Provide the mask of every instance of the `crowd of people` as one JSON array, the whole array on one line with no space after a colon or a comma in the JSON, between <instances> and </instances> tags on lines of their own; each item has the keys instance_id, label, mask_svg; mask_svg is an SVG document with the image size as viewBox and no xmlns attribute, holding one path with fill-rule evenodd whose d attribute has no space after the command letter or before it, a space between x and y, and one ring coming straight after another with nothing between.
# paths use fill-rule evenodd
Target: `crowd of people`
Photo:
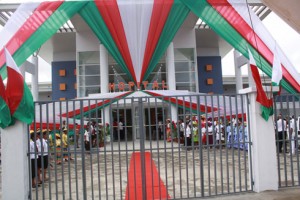
<instances>
[{"instance_id":1,"label":"crowd of people","mask_svg":"<svg viewBox=\"0 0 300 200\"><path fill-rule=\"evenodd\" d=\"M166 123L166 136L167 142L171 142L173 140L183 143L187 147L198 146L201 139L202 145L207 145L204 147L211 147L216 146L217 148L225 146L229 148L238 148L248 150L248 131L246 122L243 122L242 119L238 119L226 120L226 124L224 124L224 120L217 118L214 119L210 117L206 119L203 116L199 121L195 115L191 119L189 115L185 120L181 119L176 123L167 118Z\"/></svg>"},{"instance_id":2,"label":"crowd of people","mask_svg":"<svg viewBox=\"0 0 300 200\"><path fill-rule=\"evenodd\" d=\"M300 115L297 120L295 118L293 114L293 116L289 116L283 117L282 114L279 114L274 125L275 127L275 132L277 149L279 153L290 153L294 155L297 149L300 149L299 141L300 129ZM288 151L288 146L289 148L291 152Z\"/></svg>"}]
</instances>

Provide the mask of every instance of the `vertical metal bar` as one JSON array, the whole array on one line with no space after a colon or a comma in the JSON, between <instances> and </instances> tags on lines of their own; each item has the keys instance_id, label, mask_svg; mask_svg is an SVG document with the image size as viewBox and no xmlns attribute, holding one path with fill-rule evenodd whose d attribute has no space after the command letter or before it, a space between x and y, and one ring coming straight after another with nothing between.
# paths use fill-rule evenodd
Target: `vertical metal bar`
<instances>
[{"instance_id":1,"label":"vertical metal bar","mask_svg":"<svg viewBox=\"0 0 300 200\"><path fill-rule=\"evenodd\" d=\"M213 147L214 163L214 175L215 187L214 185L215 189L215 195L217 195L217 168L216 161L217 163L216 158L216 131L215 131L216 129L214 121L215 123L214 109L213 111L214 105L214 95L209 96L211 97L212 116L212 120L213 134Z\"/></svg>"},{"instance_id":2,"label":"vertical metal bar","mask_svg":"<svg viewBox=\"0 0 300 200\"><path fill-rule=\"evenodd\" d=\"M102 142L100 136L101 138L100 134L102 134L103 143L104 141L103 124L101 121L102 127L99 127L99 118L98 113L99 109L98 105L99 105L98 99L95 99L95 109L97 128L97 139L96 137L97 143L97 167L98 179L97 177L98 183L98 191L99 199L101 199L101 183L100 185L101 173L100 168L102 168L98 165L100 165L100 142ZM101 101L100 99L99 101Z\"/></svg>"},{"instance_id":3,"label":"vertical metal bar","mask_svg":"<svg viewBox=\"0 0 300 200\"><path fill-rule=\"evenodd\" d=\"M252 191L253 189L253 178L252 161L252 137L251 130L250 126L251 128L251 123L249 113L250 113L249 106L250 108L249 103L250 105L249 101L249 97L247 93L245 96L246 96L247 113L248 113L247 119L248 135L248 156L249 164L248 162L249 167L250 171L249 169L250 177L250 187Z\"/></svg>"},{"instance_id":4,"label":"vertical metal bar","mask_svg":"<svg viewBox=\"0 0 300 200\"><path fill-rule=\"evenodd\" d=\"M105 144L104 149L104 159L105 175L105 189L106 199L108 199L108 172L107 174L108 169L107 154L107 148ZM103 117L104 121L108 121L109 127L108 127L110 134L110 143L113 143L113 134L112 129L111 116L110 119L106 119L105 116L106 116L105 113ZM111 110L111 104L109 104L109 105L109 111L112 111ZM110 115L112 115L112 113L110 112ZM101 102L104 103L104 100Z\"/></svg>"},{"instance_id":5,"label":"vertical metal bar","mask_svg":"<svg viewBox=\"0 0 300 200\"><path fill-rule=\"evenodd\" d=\"M232 173L233 181L233 192L236 192L236 188L235 175L235 165L234 146L235 142L234 140L235 134L235 130L237 129L233 128L230 130L232 130L231 139L231 150L232 166L232 171L233 175ZM230 115L232 118L232 100L230 97ZM235 116L235 122L237 122L236 119L237 116ZM232 120L231 121L232 123Z\"/></svg>"},{"instance_id":6,"label":"vertical metal bar","mask_svg":"<svg viewBox=\"0 0 300 200\"><path fill-rule=\"evenodd\" d=\"M223 96L217 95L217 105L218 111L217 109L218 121L219 141L219 145L218 145L220 152L220 170L221 188L221 194L224 194L224 184L223 177L224 179L223 170L223 146L222 141L224 125L223 119L221 123L221 116L220 109L221 107L220 102L220 98L224 97ZM226 118L226 115L222 117Z\"/></svg>"},{"instance_id":7,"label":"vertical metal bar","mask_svg":"<svg viewBox=\"0 0 300 200\"><path fill-rule=\"evenodd\" d=\"M298 187L300 184L300 174L299 153L299 136L298 134L300 130L297 129L299 128L298 126L300 122L299 123L300 119L299 117L299 120L297 120L295 118L295 128L294 126L295 134L295 154L297 162L297 172L299 173L297 173ZM293 100L295 101L293 102L294 108L294 112L296 116L296 108L295 99L296 98L296 101L297 99L300 105L300 103L299 98L299 96L293 96L296 97ZM299 108L300 106L299 104ZM296 118L298 119L298 117Z\"/></svg>"},{"instance_id":8,"label":"vertical metal bar","mask_svg":"<svg viewBox=\"0 0 300 200\"><path fill-rule=\"evenodd\" d=\"M210 180L211 174L210 173L210 154L211 144L209 144L209 135L207 129L208 131L208 125L206 122L206 132L207 152L208 167L207 171L208 175L208 180ZM208 183L208 193L210 197L211 195L211 185L210 181ZM205 118L208 119L208 110L207 106L205 106ZM205 95L204 101L204 105L209 105L207 103L207 97L209 96Z\"/></svg>"},{"instance_id":9,"label":"vertical metal bar","mask_svg":"<svg viewBox=\"0 0 300 200\"><path fill-rule=\"evenodd\" d=\"M289 146L289 152L286 152L285 157L288 153L290 156L290 172L291 180L288 180L288 182L291 181L291 186L294 186L294 181L293 164L294 166L293 162L292 147L292 142L293 142L292 138L292 134L290 130L291 130L291 117L290 108L289 103L290 105L290 99L291 95L287 95L286 97L287 111L289 119L288 117L287 122L287 130ZM293 126L292 128L294 128Z\"/></svg>"},{"instance_id":10,"label":"vertical metal bar","mask_svg":"<svg viewBox=\"0 0 300 200\"><path fill-rule=\"evenodd\" d=\"M153 154L152 138L153 140L152 135L152 129L151 112L151 108L150 103L152 98L149 97L149 99L147 96L146 100L147 98L147 108L144 109L147 109L148 113L148 121L146 124L147 125L148 122L148 124L149 137L150 145L150 149L151 155L150 153L151 161L151 175L152 173L151 179L152 193L152 197L154 197L154 187L153 166L154 165L153 160L153 155L152 152ZM147 180L148 182L151 180ZM147 148L146 150L148 150ZM156 116L156 113L155 114Z\"/></svg>"},{"instance_id":11,"label":"vertical metal bar","mask_svg":"<svg viewBox=\"0 0 300 200\"><path fill-rule=\"evenodd\" d=\"M200 177L200 183L201 193L201 197L204 197L205 193L204 180L204 171L203 154L203 147L202 138L202 134L206 134L204 133L202 133L202 123L200 127L200 122L203 122L202 121L202 119L200 120L198 124L200 131L198 131L199 137L198 136L199 148L199 159L200 165L199 163ZM197 110L198 120L201 118L200 113L200 104L201 106L200 97L202 96L197 95Z\"/></svg>"},{"instance_id":12,"label":"vertical metal bar","mask_svg":"<svg viewBox=\"0 0 300 200\"><path fill-rule=\"evenodd\" d=\"M182 174L181 169L182 171L181 164L182 164L181 157L181 147L182 146L178 145L178 159L179 175L179 186L180 194L180 198L184 198L182 196ZM178 96L176 99L177 104L177 108L175 109L179 110L178 107ZM183 135L185 138L185 129L186 125L184 125L184 130ZM184 120L186 119L182 118L182 122L181 123L184 123ZM182 124L179 124L179 129L180 127L180 125ZM179 145L180 143L182 141L179 141ZM184 105L182 108L184 109ZM181 139L179 136L179 140Z\"/></svg>"},{"instance_id":13,"label":"vertical metal bar","mask_svg":"<svg viewBox=\"0 0 300 200\"><path fill-rule=\"evenodd\" d=\"M119 126L120 120L121 122L120 115L120 111L119 107L120 107L119 101L115 102L117 103L117 113L118 131L119 139L118 141L119 155L118 154L119 158L119 177L120 181L119 185L120 189L120 199L122 199L122 177L121 173L122 175L121 164L121 137L120 133L121 135L119 128L120 128ZM122 134L124 134L124 126L125 122L123 121L124 122L123 125L123 129ZM122 137L123 139L123 136Z\"/></svg>"},{"instance_id":14,"label":"vertical metal bar","mask_svg":"<svg viewBox=\"0 0 300 200\"><path fill-rule=\"evenodd\" d=\"M180 122L180 119L178 118L176 123L177 129L177 136L178 152L178 159L179 161L177 162L181 163L180 156L180 147L181 143L180 130L180 124L177 122ZM175 170L173 170L173 181L174 198L176 198L175 191L176 190L175 183L176 185L175 180ZM177 112L179 112L178 100L178 96L174 98L176 103L175 104ZM179 175L180 182L179 180L180 185L179 185L181 188L181 173L179 169L180 177ZM173 156L173 161L172 159L173 165L173 169L175 168L174 155ZM179 167L180 169L180 165L179 163ZM175 147L174 148L175 150Z\"/></svg>"},{"instance_id":15,"label":"vertical metal bar","mask_svg":"<svg viewBox=\"0 0 300 200\"><path fill-rule=\"evenodd\" d=\"M75 150L74 157L74 163L75 181L76 199L78 200L79 196L78 177L77 162L77 155L78 157L77 152L78 154L77 150ZM76 111L75 107L75 103L79 101L75 100L71 102L73 102L72 109L73 107L73 120L74 124L75 122L76 117L75 119L76 114L75 109ZM76 131L75 133L75 136L76 146L78 145L77 142L78 140L79 142L79 138L77 140ZM84 133L80 130L80 131L78 130L80 134L79 136L80 138L81 136L82 138ZM76 128L75 126L75 131L77 130L78 127L77 127L75 123ZM81 124L80 123L80 127L82 127L85 125ZM81 148L83 148L83 144L81 142Z\"/></svg>"},{"instance_id":16,"label":"vertical metal bar","mask_svg":"<svg viewBox=\"0 0 300 200\"><path fill-rule=\"evenodd\" d=\"M86 181L85 164L85 153L84 148L81 148L82 165L82 178L83 198L85 200L87 200L87 192ZM80 100L80 120L81 120L80 124L83 125L84 123L84 115L83 104L83 100ZM83 137L81 137L81 144L84 144ZM85 126L81 126L81 129L83 133L83 127Z\"/></svg>"},{"instance_id":17,"label":"vertical metal bar","mask_svg":"<svg viewBox=\"0 0 300 200\"><path fill-rule=\"evenodd\" d=\"M71 149L70 145L69 130L70 126L69 128L69 118L67 118L66 121L68 131L67 134L67 141L68 145L67 149L68 161L68 174L69 180L68 178L69 194L69 198L72 198L72 189L71 174L71 170L70 163L71 153L70 149ZM69 113L69 101L67 100L65 101L66 109L66 113Z\"/></svg>"},{"instance_id":18,"label":"vertical metal bar","mask_svg":"<svg viewBox=\"0 0 300 200\"><path fill-rule=\"evenodd\" d=\"M173 195L174 199L176 197L175 192L175 181L174 166L174 132L175 127L173 127L173 119L171 119L171 125L170 123L171 133L171 152L172 168L171 172L172 170L172 178L173 183L172 185L173 191ZM171 113L172 111L172 104L170 100L170 104L169 102ZM175 124L176 127L176 122L174 122ZM171 101L171 98L170 99ZM176 107L176 104L175 105ZM172 116L172 113L171 114Z\"/></svg>"},{"instance_id":19,"label":"vertical metal bar","mask_svg":"<svg viewBox=\"0 0 300 200\"><path fill-rule=\"evenodd\" d=\"M111 164L112 168L112 173L113 189L112 187L113 191L113 198L115 198L115 176L114 161L114 147L113 142L114 144L114 137L111 143L111 154L112 164L111 162L112 166ZM110 116L110 121L113 122L114 122L113 116L111 114ZM112 106L112 104L110 104L110 113L113 113ZM112 127L113 125L114 126L114 123L112 123ZM112 132L113 135L115 133L113 132ZM114 127L113 127L113 131L114 131Z\"/></svg>"},{"instance_id":20,"label":"vertical metal bar","mask_svg":"<svg viewBox=\"0 0 300 200\"><path fill-rule=\"evenodd\" d=\"M126 126L125 131L125 148L126 164L126 170L127 174L126 172L127 183L127 187L130 188L129 175L129 166L128 168L129 164L128 159L129 159L128 154L128 137L127 120L127 109L128 108L124 107L124 116L125 128ZM124 195L128 195L128 199L130 199L130 192L126 190L127 192L128 193ZM123 103L125 106L126 102L126 98L123 99ZM130 132L133 134L133 131ZM133 140L134 140L133 136L132 139ZM132 113L132 110L131 111Z\"/></svg>"},{"instance_id":21,"label":"vertical metal bar","mask_svg":"<svg viewBox=\"0 0 300 200\"><path fill-rule=\"evenodd\" d=\"M247 191L247 165L246 150L245 148L247 144L246 145L245 136L245 127L244 120L245 122L244 115L244 95L240 95L241 107L240 105L242 112L241 111L242 115L242 123L243 121L242 128L243 126L242 135L243 133L242 142L243 150L242 154L243 153L244 169L244 175L245 187L245 191Z\"/></svg>"},{"instance_id":22,"label":"vertical metal bar","mask_svg":"<svg viewBox=\"0 0 300 200\"><path fill-rule=\"evenodd\" d=\"M228 141L229 133L231 134L231 132L228 133L227 131L232 130L230 129L232 125L227 122L227 101L225 96L223 96L224 113L224 117L225 133L225 154L226 166L226 174L227 188L227 192L228 194L230 190L229 177L229 165L228 150L230 141ZM231 97L226 97L229 98Z\"/></svg>"},{"instance_id":23,"label":"vertical metal bar","mask_svg":"<svg viewBox=\"0 0 300 200\"><path fill-rule=\"evenodd\" d=\"M138 99L138 101L139 117L140 117L139 121L140 133L140 148L141 162L142 184L142 194L143 200L145 200L147 199L146 188L146 179L145 162L145 134L143 126L143 117L144 119L143 112L143 100L140 96Z\"/></svg>"},{"instance_id":24,"label":"vertical metal bar","mask_svg":"<svg viewBox=\"0 0 300 200\"><path fill-rule=\"evenodd\" d=\"M185 161L185 165L186 181L186 188L187 198L189 198L189 181L188 166L189 168L188 164L189 160L188 159L188 153L187 151L192 147L188 146L187 145L187 139L185 136L185 159L186 157ZM184 113L187 118L188 114L186 113L186 109L188 109L189 109L188 107L186 108L186 105L184 105ZM186 126L189 126L190 123L187 122L185 117L185 122ZM185 102L187 97L185 95L183 98L183 102ZM191 138L191 135L190 136Z\"/></svg>"},{"instance_id":25,"label":"vertical metal bar","mask_svg":"<svg viewBox=\"0 0 300 200\"><path fill-rule=\"evenodd\" d=\"M41 175L42 179L41 177L42 184L41 184L42 186L42 197L44 200L45 196L45 186L43 181L45 177L44 176L44 163L43 161L44 151L42 147L43 147L43 138L41 133L42 133L43 126L42 125L42 106L41 102L39 107L40 121L40 132L39 141L41 148L41 152L38 153L39 156L41 161L41 169L40 167L41 171L38 174L38 180L39 180Z\"/></svg>"},{"instance_id":26,"label":"vertical metal bar","mask_svg":"<svg viewBox=\"0 0 300 200\"><path fill-rule=\"evenodd\" d=\"M157 141L157 155L158 165L158 169L159 177L161 176L160 163L160 155L159 157L160 152L159 154L160 148L159 143L160 135L158 135L158 134L162 134L160 133L157 134L158 137L156 138L158 138ZM158 109L157 111L158 106L157 97L154 97L155 99L154 98L155 102L154 101L155 109L155 113L158 113ZM159 198L161 198L161 189L159 186ZM162 114L164 109L163 101L162 104ZM165 126L163 126L163 121L162 120L161 128ZM159 182L158 180L158 184L160 184ZM156 118L158 118L157 115ZM161 130L162 132L164 131L162 130Z\"/></svg>"},{"instance_id":27,"label":"vertical metal bar","mask_svg":"<svg viewBox=\"0 0 300 200\"><path fill-rule=\"evenodd\" d=\"M241 176L241 161L240 140L240 128L244 126L242 124L241 127L238 127L237 132L238 139L237 143L238 149L238 171L239 185L239 189L240 193L242 191L241 186L242 188L241 181L242 183ZM238 106L239 102L238 99L238 95L236 95L235 98L235 103L236 115L236 119L237 117L239 122L238 113ZM244 123L242 120L241 123Z\"/></svg>"},{"instance_id":28,"label":"vertical metal bar","mask_svg":"<svg viewBox=\"0 0 300 200\"><path fill-rule=\"evenodd\" d=\"M284 123L282 119L283 135L283 137L281 142L283 142L283 151L284 167L283 165L284 171L284 178L285 186L288 186L287 177L287 168L286 153L286 135L287 131L285 127L284 128ZM281 96L280 101L281 99L280 106L282 110L283 108L283 96Z\"/></svg>"},{"instance_id":29,"label":"vertical metal bar","mask_svg":"<svg viewBox=\"0 0 300 200\"><path fill-rule=\"evenodd\" d=\"M167 191L168 189L168 175L167 166L168 168L167 161L167 143L166 143L168 138L167 137L166 133L166 129L164 129L165 133L164 134L164 153L165 169L165 174L166 186L167 190L166 191L166 195L168 195ZM170 115L170 111L171 112L169 103L165 102L167 103L168 113L168 115ZM166 116L164 119L164 123L166 123L166 118L167 120Z\"/></svg>"},{"instance_id":30,"label":"vertical metal bar","mask_svg":"<svg viewBox=\"0 0 300 200\"><path fill-rule=\"evenodd\" d=\"M56 111L55 113L56 109L56 102L53 102L53 125L54 123L53 130L54 134L52 139L54 140L54 154L55 160L54 158L55 162L55 189L56 199L58 199L58 189L57 178L58 180L57 173L57 154L58 152L56 150L56 125L55 127L56 121ZM48 180L51 181L51 180L52 179Z\"/></svg>"},{"instance_id":31,"label":"vertical metal bar","mask_svg":"<svg viewBox=\"0 0 300 200\"><path fill-rule=\"evenodd\" d=\"M135 97L132 97L131 100L131 107L134 112L133 114L132 112L132 114L134 121L134 129L135 129L134 131L136 135L137 124L136 121L136 109L139 109L136 106L135 101ZM136 200L137 198L137 183L136 179L137 181L136 173L134 173L134 195ZM135 151L136 151L135 148L135 143L137 140L137 138L135 134L134 140L132 142L133 149L133 153L132 155L136 156ZM136 163L134 158L133 161L134 171L136 171Z\"/></svg>"},{"instance_id":32,"label":"vertical metal bar","mask_svg":"<svg viewBox=\"0 0 300 200\"><path fill-rule=\"evenodd\" d=\"M62 181L62 196L63 200L65 199L65 187L64 172L64 168L63 161L61 165ZM59 112L62 113L62 101L60 101L59 104ZM62 147L60 152L63 158L64 152ZM62 131L61 129L59 134L60 134L61 141L62 139ZM62 123L62 118L60 115L60 126Z\"/></svg>"},{"instance_id":33,"label":"vertical metal bar","mask_svg":"<svg viewBox=\"0 0 300 200\"><path fill-rule=\"evenodd\" d=\"M196 181L195 172L196 174L195 167L195 138L194 131L195 131L193 118L194 118L193 112L192 101L192 97L191 95L187 98L189 98L189 107L191 115L192 125L191 129L192 143L192 153L193 167L192 165L193 171L193 185L194 197L196 197Z\"/></svg>"},{"instance_id":34,"label":"vertical metal bar","mask_svg":"<svg viewBox=\"0 0 300 200\"><path fill-rule=\"evenodd\" d=\"M94 186L93 181L94 183L93 172L93 160L92 162L94 150L93 147L93 139L92 137L94 126L92 130L89 127L90 139L90 152L89 156L90 166L91 185L92 200L93 198L94 200ZM92 123L95 121L93 120L92 119L91 113L92 112L88 112L88 116L90 124L90 127L92 127L91 124ZM91 109L91 99L89 99L88 102L88 110L90 111Z\"/></svg>"},{"instance_id":35,"label":"vertical metal bar","mask_svg":"<svg viewBox=\"0 0 300 200\"><path fill-rule=\"evenodd\" d=\"M278 173L278 177L279 189L281 186L281 168L280 164L281 166L279 151L279 139L278 128L277 119L278 115L277 110L278 112L277 107L277 102L276 104L278 97L279 96L275 96L274 99L275 100L274 103L274 115L276 127L275 130L275 137L277 153L277 157Z\"/></svg>"}]
</instances>

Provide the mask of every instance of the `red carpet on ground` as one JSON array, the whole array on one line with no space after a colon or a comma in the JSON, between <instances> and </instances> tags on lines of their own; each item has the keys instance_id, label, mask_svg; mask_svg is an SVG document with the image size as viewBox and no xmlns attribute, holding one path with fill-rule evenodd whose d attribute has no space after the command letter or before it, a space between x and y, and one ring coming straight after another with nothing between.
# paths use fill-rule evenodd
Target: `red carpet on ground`
<instances>
[{"instance_id":1,"label":"red carpet on ground","mask_svg":"<svg viewBox=\"0 0 300 200\"><path fill-rule=\"evenodd\" d=\"M146 188L146 192L147 200L165 199L169 199L170 197L164 184L160 177L154 161L151 158L151 152L145 152L145 170ZM128 182L126 190L126 195L125 200L142 200L143 198L142 185L141 156L140 152L136 152L132 154L128 175Z\"/></svg>"}]
</instances>

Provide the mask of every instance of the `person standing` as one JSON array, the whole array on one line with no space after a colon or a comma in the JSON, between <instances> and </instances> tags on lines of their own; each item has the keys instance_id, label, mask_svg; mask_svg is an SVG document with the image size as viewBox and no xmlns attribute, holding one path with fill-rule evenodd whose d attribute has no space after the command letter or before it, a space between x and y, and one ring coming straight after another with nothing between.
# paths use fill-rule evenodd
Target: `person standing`
<instances>
[{"instance_id":1,"label":"person standing","mask_svg":"<svg viewBox=\"0 0 300 200\"><path fill-rule=\"evenodd\" d=\"M63 152L63 157L64 161L73 160L69 151L69 146L68 133L68 129L64 129L63 132L62 136Z\"/></svg>"},{"instance_id":2,"label":"person standing","mask_svg":"<svg viewBox=\"0 0 300 200\"><path fill-rule=\"evenodd\" d=\"M123 120L120 120L118 125L119 127L120 135L120 139L123 140L124 140L125 136L124 131L124 125L122 121Z\"/></svg>"},{"instance_id":3,"label":"person standing","mask_svg":"<svg viewBox=\"0 0 300 200\"><path fill-rule=\"evenodd\" d=\"M285 120L282 119L282 115L280 113L278 116L278 119L276 123L277 132L276 137L277 135L276 139L278 143L278 152L281 153L282 153L283 142L285 141L285 137L286 125L287 125Z\"/></svg>"},{"instance_id":4,"label":"person standing","mask_svg":"<svg viewBox=\"0 0 300 200\"><path fill-rule=\"evenodd\" d=\"M41 174L42 162L42 158L44 150L43 150L41 134L41 130L38 129L36 133L36 142L35 140L36 144L38 153L37 166L37 174L38 184L42 184Z\"/></svg>"},{"instance_id":5,"label":"person standing","mask_svg":"<svg viewBox=\"0 0 300 200\"><path fill-rule=\"evenodd\" d=\"M42 132L42 138L43 136L42 140L43 158L42 160L43 164L42 166L43 168L42 172L39 174L43 173L43 176L42 178L41 176L40 180L42 180L43 177L43 180L44 181L48 181L47 174L48 165L49 161L48 154L48 131L47 129L43 129Z\"/></svg>"},{"instance_id":6,"label":"person standing","mask_svg":"<svg viewBox=\"0 0 300 200\"><path fill-rule=\"evenodd\" d=\"M192 132L190 123L188 120L186 123L185 138L185 145L186 147L190 147L191 145L191 136Z\"/></svg>"},{"instance_id":7,"label":"person standing","mask_svg":"<svg viewBox=\"0 0 300 200\"><path fill-rule=\"evenodd\" d=\"M34 132L32 129L30 132L30 151L31 167L31 172L32 184L32 188L36 188L38 184L36 182L36 174L37 174L35 162L38 157L38 153L37 155L38 150L35 142Z\"/></svg>"},{"instance_id":8,"label":"person standing","mask_svg":"<svg viewBox=\"0 0 300 200\"><path fill-rule=\"evenodd\" d=\"M290 143L290 150L293 156L295 153L295 121L294 114L291 118L288 128L289 139Z\"/></svg>"}]
</instances>

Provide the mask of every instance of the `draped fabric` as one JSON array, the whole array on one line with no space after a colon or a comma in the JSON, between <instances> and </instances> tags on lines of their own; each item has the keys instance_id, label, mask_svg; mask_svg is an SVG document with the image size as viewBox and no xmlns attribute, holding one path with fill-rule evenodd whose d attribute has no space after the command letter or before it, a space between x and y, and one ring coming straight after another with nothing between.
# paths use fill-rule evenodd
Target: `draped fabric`
<instances>
[{"instance_id":1,"label":"draped fabric","mask_svg":"<svg viewBox=\"0 0 300 200\"><path fill-rule=\"evenodd\" d=\"M53 2L42 2L13 36L5 46L11 53L17 65L20 66L30 56L43 44L55 34L57 30L79 10L86 2L76 2L78 1L70 2L57 1ZM4 48L0 52L0 72L2 77L6 77L5 63Z\"/></svg>"},{"instance_id":2,"label":"draped fabric","mask_svg":"<svg viewBox=\"0 0 300 200\"><path fill-rule=\"evenodd\" d=\"M78 13L89 26L100 41L107 49L120 66L122 71L133 81L137 84L146 80L156 67L157 63L165 52L170 43L185 20L189 12L192 12L208 24L212 29L246 57L249 58L248 49L250 49L259 68L271 78L272 71L275 41L259 19L248 6L246 0L96 0L85 1L79 0L77 1L44 1L35 3L23 4L19 7L2 31L3 35L8 35L7 39L1 40L0 45L5 46L11 53L18 66L22 63L56 33L59 28L68 20ZM290 93L300 92L300 78L297 72L278 46L278 56L282 66L283 78L280 84ZM0 73L5 79L6 75L4 53L2 48L0 52Z\"/></svg>"},{"instance_id":3,"label":"draped fabric","mask_svg":"<svg viewBox=\"0 0 300 200\"><path fill-rule=\"evenodd\" d=\"M274 40L265 28L259 19L248 6L245 0L240 1L218 0L199 0L195 1L191 0L181 1L193 12L210 26L213 30L247 58L249 58L248 52L248 48L250 49L259 68L270 77L272 76L272 72L273 52L270 50L274 48ZM295 93L300 91L300 79L294 67L286 60L282 50L281 53L282 60L285 60L283 68L283 74L284 78L281 84L289 93Z\"/></svg>"}]
</instances>

